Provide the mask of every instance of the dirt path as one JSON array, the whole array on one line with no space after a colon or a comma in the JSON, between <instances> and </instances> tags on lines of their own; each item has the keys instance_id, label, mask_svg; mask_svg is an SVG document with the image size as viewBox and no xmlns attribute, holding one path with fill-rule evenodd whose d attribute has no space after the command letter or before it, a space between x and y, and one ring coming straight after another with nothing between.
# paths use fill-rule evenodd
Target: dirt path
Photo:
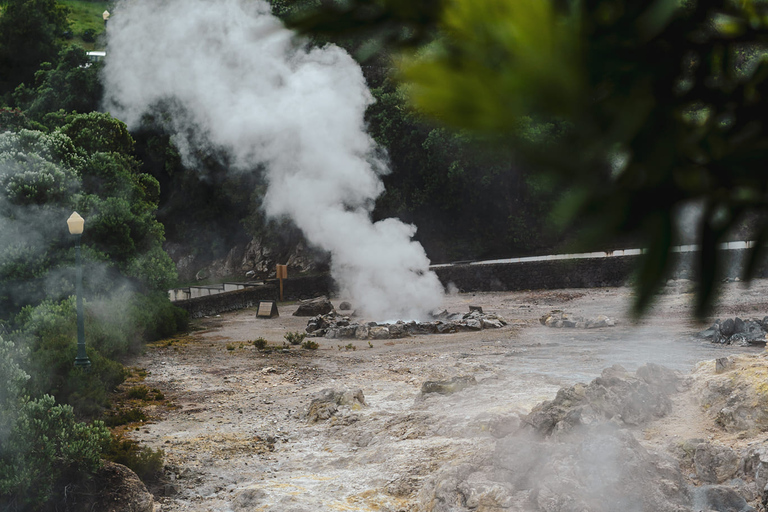
<instances>
[{"instance_id":1,"label":"dirt path","mask_svg":"<svg viewBox=\"0 0 768 512\"><path fill-rule=\"evenodd\" d=\"M354 350L345 347L350 341L319 339L319 351L296 349L259 352L247 341L264 336L273 346L282 345L284 333L304 330L306 318L292 317L295 306L281 306L279 319L256 318L255 311L247 310L204 320L186 343L158 343L132 364L148 370L146 384L161 389L178 407L168 411L154 410L155 419L130 435L152 447L164 449L172 483L166 486L169 495L159 498L163 511L253 511L270 510L290 512L330 510L357 511L421 511L417 498L420 483L437 469L457 459L483 453L496 436L517 424L518 416L540 401L552 398L561 386L592 380L605 367L620 363L631 371L649 360L686 372L699 360L761 349L712 346L690 336L702 327L689 322L686 283L673 283L655 306L653 316L636 326L624 316L632 293L626 288L458 295L446 298L445 308L452 312L466 312L471 304L504 316L510 324L502 329L391 340L353 341ZM759 281L747 292L736 283L726 285L721 312L761 317L768 313L765 295L768 283ZM324 389L363 391L366 404L343 405L328 421L308 422L305 415L312 397ZM541 326L537 318L555 308L588 317L603 314L618 320L618 326L593 330L553 329ZM423 381L471 375L478 384L451 395L420 394ZM677 435L683 416L677 422L646 433L648 438Z\"/></svg>"}]
</instances>

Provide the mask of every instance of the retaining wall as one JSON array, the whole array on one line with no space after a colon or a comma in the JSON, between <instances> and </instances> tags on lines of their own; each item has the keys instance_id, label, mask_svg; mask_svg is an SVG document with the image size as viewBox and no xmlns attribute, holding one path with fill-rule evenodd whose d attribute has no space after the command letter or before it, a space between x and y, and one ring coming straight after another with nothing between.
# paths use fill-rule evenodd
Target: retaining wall
<instances>
[{"instance_id":1,"label":"retaining wall","mask_svg":"<svg viewBox=\"0 0 768 512\"><path fill-rule=\"evenodd\" d=\"M516 260L433 266L432 269L445 287L454 286L461 292L484 291L511 291L541 289L584 288L612 287L625 285L639 265L639 251L622 251L617 254L595 253L588 255L575 255L570 258L562 257L528 258ZM277 300L279 296L278 282L274 279L265 285L178 301L173 304L187 310L193 318L197 318L255 306L261 300ZM335 285L329 275L284 279L284 300L300 300L324 295L331 296L336 290ZM728 249L721 252L723 264L718 278L739 278L748 254L747 249ZM670 277L692 278L696 252L689 249L675 253L675 274ZM756 277L768 277L768 265L763 261L756 273Z\"/></svg>"},{"instance_id":2,"label":"retaining wall","mask_svg":"<svg viewBox=\"0 0 768 512\"><path fill-rule=\"evenodd\" d=\"M261 300L279 300L279 287L278 282L274 280L260 286L249 286L243 289L175 301L175 305L189 312L191 318L199 318L256 306ZM283 294L285 300L296 300L331 294L334 290L332 281L329 275L291 278L284 281Z\"/></svg>"}]
</instances>

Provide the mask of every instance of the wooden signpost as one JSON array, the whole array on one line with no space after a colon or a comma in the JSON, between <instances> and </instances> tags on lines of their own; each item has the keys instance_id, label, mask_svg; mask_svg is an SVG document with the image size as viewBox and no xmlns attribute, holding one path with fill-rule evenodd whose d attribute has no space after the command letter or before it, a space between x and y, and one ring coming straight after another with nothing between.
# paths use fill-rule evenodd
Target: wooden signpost
<instances>
[{"instance_id":1,"label":"wooden signpost","mask_svg":"<svg viewBox=\"0 0 768 512\"><path fill-rule=\"evenodd\" d=\"M284 301L283 292L283 279L287 279L287 265L282 265L278 264L276 267L276 276L279 281L280 301L282 302Z\"/></svg>"}]
</instances>

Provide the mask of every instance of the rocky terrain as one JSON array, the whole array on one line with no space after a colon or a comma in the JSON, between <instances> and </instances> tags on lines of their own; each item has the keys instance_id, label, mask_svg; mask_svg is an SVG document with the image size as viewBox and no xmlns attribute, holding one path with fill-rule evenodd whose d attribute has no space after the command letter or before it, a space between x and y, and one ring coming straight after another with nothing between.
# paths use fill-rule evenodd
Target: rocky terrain
<instances>
[{"instance_id":1,"label":"rocky terrain","mask_svg":"<svg viewBox=\"0 0 768 512\"><path fill-rule=\"evenodd\" d=\"M202 320L191 336L156 343L132 364L147 370L146 384L161 389L173 406L146 405L151 421L135 427L130 436L166 453L166 481L156 489L156 508L163 511L418 511L444 512L550 511L763 510L763 489L768 481L768 411L768 364L763 345L738 346L715 343L694 336L714 321L701 325L690 322L688 287L672 282L647 319L634 325L626 316L632 291L626 288L456 295L445 298L445 310L464 315L472 306L505 319L508 324L499 328L383 339L308 338L320 344L316 351L285 344L284 334L304 332L308 318L291 316L298 305L281 305L278 319L259 318L249 310ZM747 291L737 283L727 284L717 312L720 317L762 318L768 313L767 282L758 281ZM613 325L594 328L550 329L540 319L557 309L574 318L608 317ZM268 342L267 350L257 350L251 342L261 337Z\"/></svg>"}]
</instances>

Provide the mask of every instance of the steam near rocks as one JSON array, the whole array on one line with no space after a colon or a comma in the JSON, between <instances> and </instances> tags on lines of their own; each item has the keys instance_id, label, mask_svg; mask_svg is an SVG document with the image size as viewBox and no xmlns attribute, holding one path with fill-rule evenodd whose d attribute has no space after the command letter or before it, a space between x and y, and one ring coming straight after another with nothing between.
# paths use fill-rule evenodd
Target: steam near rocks
<instances>
[{"instance_id":1,"label":"steam near rocks","mask_svg":"<svg viewBox=\"0 0 768 512\"><path fill-rule=\"evenodd\" d=\"M289 216L313 244L332 253L332 272L342 291L353 297L358 308L376 319L415 318L440 305L443 290L436 276L428 270L429 261L422 247L412 240L416 228L391 218L373 224L369 218L376 197L384 191L379 175L388 171L380 150L365 130L363 115L372 100L359 66L344 50L332 45L311 49L270 14L265 1L133 0L119 5L109 23L107 60L105 65L106 109L135 128L144 115L163 105L165 123L176 133L175 141L189 163L198 154L214 149L226 151L233 170L265 172L269 184L264 203L268 216Z\"/></svg>"}]
</instances>

